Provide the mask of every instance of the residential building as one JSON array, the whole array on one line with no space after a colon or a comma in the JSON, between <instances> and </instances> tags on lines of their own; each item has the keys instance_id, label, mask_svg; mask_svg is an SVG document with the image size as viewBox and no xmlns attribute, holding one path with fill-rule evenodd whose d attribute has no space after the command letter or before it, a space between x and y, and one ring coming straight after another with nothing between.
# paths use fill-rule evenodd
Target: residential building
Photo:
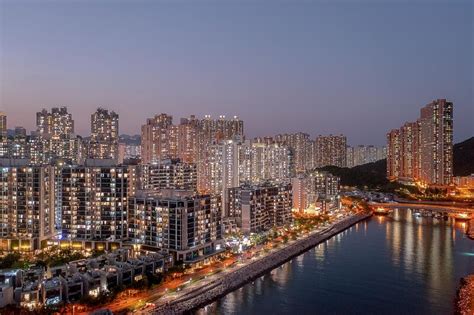
<instances>
[{"instance_id":1,"label":"residential building","mask_svg":"<svg viewBox=\"0 0 474 315\"><path fill-rule=\"evenodd\" d=\"M197 169L196 164L183 162L178 159L168 159L152 164L142 164L139 166L140 172L140 189L158 192L165 189L188 190L197 191Z\"/></svg>"},{"instance_id":2,"label":"residential building","mask_svg":"<svg viewBox=\"0 0 474 315\"><path fill-rule=\"evenodd\" d=\"M165 114L161 114L147 120L146 124L142 126L142 140L141 144L142 162L146 164L158 162L161 160L178 158L184 162L189 163L196 163L198 159L199 139L199 121L193 115L188 118L182 118L179 125L174 125L172 116Z\"/></svg>"},{"instance_id":3,"label":"residential building","mask_svg":"<svg viewBox=\"0 0 474 315\"><path fill-rule=\"evenodd\" d=\"M203 260L223 250L222 241L222 233L221 208L219 197L214 197L210 195L197 195L192 191L164 191L160 194L144 192L130 199L130 232L133 239L146 248L153 248L172 253L176 261L181 261L185 263L195 263Z\"/></svg>"},{"instance_id":4,"label":"residential building","mask_svg":"<svg viewBox=\"0 0 474 315\"><path fill-rule=\"evenodd\" d=\"M261 185L241 185L243 186L228 189L228 211L227 216L233 218L243 233L261 232L291 222L292 218L291 212L292 206L292 191L291 184L285 184L283 183L277 184L266 183Z\"/></svg>"},{"instance_id":5,"label":"residential building","mask_svg":"<svg viewBox=\"0 0 474 315\"><path fill-rule=\"evenodd\" d=\"M0 112L0 138L5 137L7 137L7 116L4 112Z\"/></svg>"},{"instance_id":6,"label":"residential building","mask_svg":"<svg viewBox=\"0 0 474 315\"><path fill-rule=\"evenodd\" d=\"M118 150L119 128L119 115L116 113L103 108L98 108L91 116L91 134L88 151L88 158L95 159L118 159Z\"/></svg>"},{"instance_id":7,"label":"residential building","mask_svg":"<svg viewBox=\"0 0 474 315\"><path fill-rule=\"evenodd\" d=\"M36 133L32 134L29 144L28 155L31 160L32 164L38 165L49 164L59 159L69 160L78 163L80 156L79 151L81 146L80 139L74 133L74 121L71 114L68 112L67 107L55 107L49 112L45 109L36 113L36 124L37 126Z\"/></svg>"},{"instance_id":8,"label":"residential building","mask_svg":"<svg viewBox=\"0 0 474 315\"><path fill-rule=\"evenodd\" d=\"M375 162L382 159L386 158L386 147L378 147L371 145L359 145L354 147L348 146L346 149L346 155L347 167L354 167L356 166Z\"/></svg>"},{"instance_id":9,"label":"residential building","mask_svg":"<svg viewBox=\"0 0 474 315\"><path fill-rule=\"evenodd\" d=\"M401 173L401 156L402 156L400 135L400 131L396 129L390 131L387 135L387 178L390 180L395 180L399 178Z\"/></svg>"},{"instance_id":10,"label":"residential building","mask_svg":"<svg viewBox=\"0 0 474 315\"><path fill-rule=\"evenodd\" d=\"M292 179L293 203L293 209L299 212L306 212L309 208L314 209L318 208L321 210L326 211L340 207L340 178L328 172L314 170L312 171L298 176Z\"/></svg>"},{"instance_id":11,"label":"residential building","mask_svg":"<svg viewBox=\"0 0 474 315\"><path fill-rule=\"evenodd\" d=\"M444 99L439 99L430 103L421 109L420 114L420 118L415 122L407 122L398 130L392 130L387 136L387 177L391 180L396 180L412 182L416 182L425 185L447 186L453 183L453 103L449 102Z\"/></svg>"},{"instance_id":12,"label":"residential building","mask_svg":"<svg viewBox=\"0 0 474 315\"><path fill-rule=\"evenodd\" d=\"M281 145L288 146L291 150L293 158L295 170L296 173L300 173L304 172L308 169L308 165L312 166L312 162L308 162L308 153L311 149L311 143L308 134L300 132L292 134L282 134L275 136L274 141Z\"/></svg>"},{"instance_id":13,"label":"residential building","mask_svg":"<svg viewBox=\"0 0 474 315\"><path fill-rule=\"evenodd\" d=\"M106 162L94 165L92 160L87 162L91 165L79 166L66 166L62 168L56 185L61 194L60 204L61 214L61 234L63 239L78 240L107 240L111 241L127 239L128 199L134 194L137 176L135 167L106 165Z\"/></svg>"},{"instance_id":14,"label":"residential building","mask_svg":"<svg viewBox=\"0 0 474 315\"><path fill-rule=\"evenodd\" d=\"M294 166L294 162L292 150L287 146L275 143L269 144L253 142L251 146L250 156L251 160L251 164L249 166L251 176L250 177L250 182L254 184L270 181L282 182L287 181L294 176L295 171Z\"/></svg>"},{"instance_id":15,"label":"residential building","mask_svg":"<svg viewBox=\"0 0 474 315\"><path fill-rule=\"evenodd\" d=\"M420 181L427 184L444 185L449 185L452 183L453 171L453 103L449 102L444 99L439 99L432 102L421 109L420 118L420 175Z\"/></svg>"},{"instance_id":16,"label":"residential building","mask_svg":"<svg viewBox=\"0 0 474 315\"><path fill-rule=\"evenodd\" d=\"M54 225L54 167L48 166L42 167L34 166L30 166L23 160L18 161L12 160L0 160L0 236L2 240L2 249L7 250L11 250L30 251L41 248L41 242L53 236L55 232Z\"/></svg>"},{"instance_id":17,"label":"residential building","mask_svg":"<svg viewBox=\"0 0 474 315\"><path fill-rule=\"evenodd\" d=\"M316 163L317 167L331 166L346 167L347 163L346 160L346 156L347 138L343 135L333 135L325 136L319 135L315 140L315 144Z\"/></svg>"}]
</instances>

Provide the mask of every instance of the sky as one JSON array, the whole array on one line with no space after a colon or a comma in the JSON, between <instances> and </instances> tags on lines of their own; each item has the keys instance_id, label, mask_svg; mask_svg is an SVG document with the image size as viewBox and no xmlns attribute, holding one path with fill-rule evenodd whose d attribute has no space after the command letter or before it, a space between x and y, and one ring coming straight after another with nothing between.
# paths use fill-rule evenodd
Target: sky
<instances>
[{"instance_id":1,"label":"sky","mask_svg":"<svg viewBox=\"0 0 474 315\"><path fill-rule=\"evenodd\" d=\"M384 144L387 131L417 119L420 108L436 98L446 98L454 103L455 142L474 136L474 100L473 96L474 52L474 1L413 0L276 1L199 1L130 1L44 1L0 0L0 110L8 113L8 127L23 126L30 130L35 129L35 113L43 108L67 106L75 121L76 133L87 136L90 132L90 115L99 106L116 111L120 116L120 133L137 134L147 118L163 112L173 115L175 122L190 115L237 115L244 120L246 134L250 137L272 135L279 133L303 131L314 137L320 134L346 134L349 144Z\"/></svg>"}]
</instances>

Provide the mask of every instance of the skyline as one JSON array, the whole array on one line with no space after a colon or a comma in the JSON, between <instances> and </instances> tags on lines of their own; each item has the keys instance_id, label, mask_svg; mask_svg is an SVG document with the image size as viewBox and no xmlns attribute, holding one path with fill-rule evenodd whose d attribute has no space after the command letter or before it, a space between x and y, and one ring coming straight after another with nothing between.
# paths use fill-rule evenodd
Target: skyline
<instances>
[{"instance_id":1,"label":"skyline","mask_svg":"<svg viewBox=\"0 0 474 315\"><path fill-rule=\"evenodd\" d=\"M472 75L474 71L472 59L473 7L469 1L457 1L454 5L442 2L431 4L362 4L342 3L330 4L319 2L294 4L261 2L249 4L202 2L198 4L182 3L177 4L144 2L134 4L123 2L112 5L105 2L83 4L50 2L46 4L1 2L1 85L0 110L6 112L10 130L19 125L33 131L36 112L58 106L67 106L75 121L77 134L86 135L90 134L90 115L100 106L117 112L120 117L120 133L138 134L146 119L160 113L171 114L176 122L182 117L212 115L239 116L245 123L246 135L251 137L303 131L310 134L312 138L320 134L346 134L350 144L384 144L386 132L417 116L421 107L438 98L445 98L454 103L455 143L474 135L471 121L474 116ZM450 23L432 23L441 17Z\"/></svg>"}]
</instances>

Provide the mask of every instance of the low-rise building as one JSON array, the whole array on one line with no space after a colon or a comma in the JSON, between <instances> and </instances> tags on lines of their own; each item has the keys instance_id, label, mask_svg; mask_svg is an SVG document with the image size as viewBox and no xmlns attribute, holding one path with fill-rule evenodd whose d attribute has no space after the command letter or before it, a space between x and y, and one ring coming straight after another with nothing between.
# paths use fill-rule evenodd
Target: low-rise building
<instances>
[{"instance_id":1,"label":"low-rise building","mask_svg":"<svg viewBox=\"0 0 474 315\"><path fill-rule=\"evenodd\" d=\"M143 279L148 276L160 276L172 264L173 260L169 254L162 253L141 252L132 259L126 249L120 249L114 252L101 255L95 258L77 260L62 266L50 268L45 272L42 268L32 268L24 272L20 270L0 270L0 308L11 304L32 309L45 305L52 305L57 303L78 301L85 296L97 297L102 292L111 291L119 287L130 285Z\"/></svg>"},{"instance_id":2,"label":"low-rise building","mask_svg":"<svg viewBox=\"0 0 474 315\"><path fill-rule=\"evenodd\" d=\"M42 286L41 297L41 301L43 305L52 305L57 304L64 300L64 279L60 276L56 276L54 277L43 281Z\"/></svg>"}]
</instances>

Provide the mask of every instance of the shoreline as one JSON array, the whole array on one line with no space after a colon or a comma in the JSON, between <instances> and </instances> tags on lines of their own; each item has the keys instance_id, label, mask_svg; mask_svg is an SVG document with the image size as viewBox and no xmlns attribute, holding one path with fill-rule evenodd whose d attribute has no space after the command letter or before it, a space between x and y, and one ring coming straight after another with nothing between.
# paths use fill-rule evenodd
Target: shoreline
<instances>
[{"instance_id":1,"label":"shoreline","mask_svg":"<svg viewBox=\"0 0 474 315\"><path fill-rule=\"evenodd\" d=\"M465 277L461 279L459 288L456 297L455 314L464 315L468 315L474 313L474 274Z\"/></svg>"},{"instance_id":2,"label":"shoreline","mask_svg":"<svg viewBox=\"0 0 474 315\"><path fill-rule=\"evenodd\" d=\"M156 314L180 314L194 311L207 305L250 282L319 244L329 239L356 224L371 217L373 214L358 214L334 224L322 231L315 232L302 239L290 244L285 247L267 255L257 260L219 277L215 280L187 292L173 300L158 306L152 310L144 312Z\"/></svg>"},{"instance_id":3,"label":"shoreline","mask_svg":"<svg viewBox=\"0 0 474 315\"><path fill-rule=\"evenodd\" d=\"M474 240L474 218L472 218L469 222L466 234L467 234L468 237L472 240Z\"/></svg>"}]
</instances>

